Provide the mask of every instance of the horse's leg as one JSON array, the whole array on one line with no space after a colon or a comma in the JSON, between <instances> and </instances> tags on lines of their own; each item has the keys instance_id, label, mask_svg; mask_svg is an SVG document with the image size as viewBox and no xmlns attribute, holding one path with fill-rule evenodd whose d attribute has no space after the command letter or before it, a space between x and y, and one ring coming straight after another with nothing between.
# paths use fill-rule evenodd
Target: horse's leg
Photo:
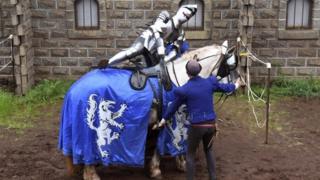
<instances>
[{"instance_id":1,"label":"horse's leg","mask_svg":"<svg viewBox=\"0 0 320 180\"><path fill-rule=\"evenodd\" d=\"M66 159L67 175L71 177L76 176L81 176L82 166L80 165L74 165L73 163L72 156L66 156L65 159Z\"/></svg>"},{"instance_id":2,"label":"horse's leg","mask_svg":"<svg viewBox=\"0 0 320 180\"><path fill-rule=\"evenodd\" d=\"M176 159L176 166L178 170L182 172L186 172L186 162L185 155L182 154L182 155L177 156Z\"/></svg>"},{"instance_id":3,"label":"horse's leg","mask_svg":"<svg viewBox=\"0 0 320 180\"><path fill-rule=\"evenodd\" d=\"M158 149L155 149L150 163L150 177L153 178L157 178L155 179L161 178L160 162L160 155L157 150Z\"/></svg>"},{"instance_id":4,"label":"horse's leg","mask_svg":"<svg viewBox=\"0 0 320 180\"><path fill-rule=\"evenodd\" d=\"M91 165L87 165L85 166L84 167L83 179L85 180L100 180L100 178L97 173L95 167Z\"/></svg>"}]
</instances>

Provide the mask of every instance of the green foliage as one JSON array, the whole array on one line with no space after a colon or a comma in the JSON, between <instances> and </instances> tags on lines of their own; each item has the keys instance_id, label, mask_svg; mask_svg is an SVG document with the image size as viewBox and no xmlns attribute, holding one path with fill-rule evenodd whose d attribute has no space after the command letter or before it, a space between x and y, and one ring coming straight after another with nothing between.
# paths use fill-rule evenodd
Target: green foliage
<instances>
[{"instance_id":1,"label":"green foliage","mask_svg":"<svg viewBox=\"0 0 320 180\"><path fill-rule=\"evenodd\" d=\"M73 81L65 81L57 80L59 81L48 80L44 80L35 87L28 92L25 96L16 96L11 93L5 91L0 89L0 125L9 128L22 129L27 128L32 126L32 119L34 119L40 115L40 108L48 104L53 103L59 100L62 100L65 94L69 88Z\"/></svg>"},{"instance_id":2,"label":"green foliage","mask_svg":"<svg viewBox=\"0 0 320 180\"><path fill-rule=\"evenodd\" d=\"M271 89L271 96L274 97L292 96L309 98L312 97L320 97L320 81L319 79L315 79L311 77L306 79L290 79L282 77L281 77L273 81ZM262 91L263 87L256 85L251 88L259 95Z\"/></svg>"},{"instance_id":3,"label":"green foliage","mask_svg":"<svg viewBox=\"0 0 320 180\"><path fill-rule=\"evenodd\" d=\"M275 80L273 84L272 93L284 96L288 96L309 97L320 97L320 80L315 79L311 77L307 79L293 80L295 79L286 79L282 77Z\"/></svg>"}]
</instances>

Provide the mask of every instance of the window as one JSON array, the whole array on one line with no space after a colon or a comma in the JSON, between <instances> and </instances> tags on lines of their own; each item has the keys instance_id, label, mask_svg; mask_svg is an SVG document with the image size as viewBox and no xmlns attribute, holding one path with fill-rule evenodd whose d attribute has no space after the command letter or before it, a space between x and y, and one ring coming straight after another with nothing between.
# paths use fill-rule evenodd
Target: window
<instances>
[{"instance_id":1,"label":"window","mask_svg":"<svg viewBox=\"0 0 320 180\"><path fill-rule=\"evenodd\" d=\"M76 28L79 29L89 29L87 30L95 29L99 29L99 5L97 1L98 0L76 0L75 3L75 12Z\"/></svg>"},{"instance_id":2,"label":"window","mask_svg":"<svg viewBox=\"0 0 320 180\"><path fill-rule=\"evenodd\" d=\"M187 22L183 24L183 27L187 30L204 30L204 2L201 0L183 0L180 2L180 6L188 4L197 4L197 13Z\"/></svg>"},{"instance_id":3,"label":"window","mask_svg":"<svg viewBox=\"0 0 320 180\"><path fill-rule=\"evenodd\" d=\"M292 29L306 29L311 28L312 20L312 0L290 0L288 1L287 10L287 28Z\"/></svg>"}]
</instances>

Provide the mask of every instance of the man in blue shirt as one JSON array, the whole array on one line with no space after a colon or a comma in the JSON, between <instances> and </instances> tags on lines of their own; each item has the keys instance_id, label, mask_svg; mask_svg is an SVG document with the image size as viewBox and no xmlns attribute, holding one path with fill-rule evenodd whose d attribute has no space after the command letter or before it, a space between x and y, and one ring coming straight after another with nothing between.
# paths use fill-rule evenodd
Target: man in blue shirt
<instances>
[{"instance_id":1,"label":"man in blue shirt","mask_svg":"<svg viewBox=\"0 0 320 180\"><path fill-rule=\"evenodd\" d=\"M215 120L216 116L213 105L213 94L215 91L232 92L240 86L240 79L238 79L236 83L225 84L219 83L216 77L212 76L206 79L198 76L201 70L201 65L195 60L190 60L185 67L190 78L188 82L174 91L176 98L174 102L169 106L158 126L160 127L164 125L167 119L170 119L181 104L186 103L189 117L191 125L188 132L187 166L187 180L192 180L195 173L195 164L194 162L196 151L201 140L203 141L203 147L207 162L207 167L209 174L210 180L215 179L215 164L212 149L211 141L216 131Z\"/></svg>"}]
</instances>

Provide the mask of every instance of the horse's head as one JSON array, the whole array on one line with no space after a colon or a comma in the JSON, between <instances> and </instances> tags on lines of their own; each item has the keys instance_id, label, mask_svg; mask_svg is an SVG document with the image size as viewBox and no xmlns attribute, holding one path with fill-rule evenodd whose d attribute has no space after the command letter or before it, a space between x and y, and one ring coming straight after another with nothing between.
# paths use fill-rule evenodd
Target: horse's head
<instances>
[{"instance_id":1,"label":"horse's head","mask_svg":"<svg viewBox=\"0 0 320 180\"><path fill-rule=\"evenodd\" d=\"M235 54L235 48L229 48L226 40L222 46L214 45L208 46L191 51L185 54L180 58L167 65L168 70L170 77L172 81L175 85L180 86L186 83L189 79L188 75L187 75L185 67L188 60L194 59L196 58L201 65L202 69L199 75L205 78L211 76L209 75L214 75L224 82L227 81L226 80L230 82L234 80L238 64L238 61Z\"/></svg>"},{"instance_id":2,"label":"horse's head","mask_svg":"<svg viewBox=\"0 0 320 180\"><path fill-rule=\"evenodd\" d=\"M216 74L215 74L218 78L220 81L225 82L235 82L235 81L239 76L238 72L238 68L239 60L236 54L236 48L234 47L229 48L228 46L228 42L226 41L225 41L222 46L223 50L222 51L221 61Z\"/></svg>"}]
</instances>

